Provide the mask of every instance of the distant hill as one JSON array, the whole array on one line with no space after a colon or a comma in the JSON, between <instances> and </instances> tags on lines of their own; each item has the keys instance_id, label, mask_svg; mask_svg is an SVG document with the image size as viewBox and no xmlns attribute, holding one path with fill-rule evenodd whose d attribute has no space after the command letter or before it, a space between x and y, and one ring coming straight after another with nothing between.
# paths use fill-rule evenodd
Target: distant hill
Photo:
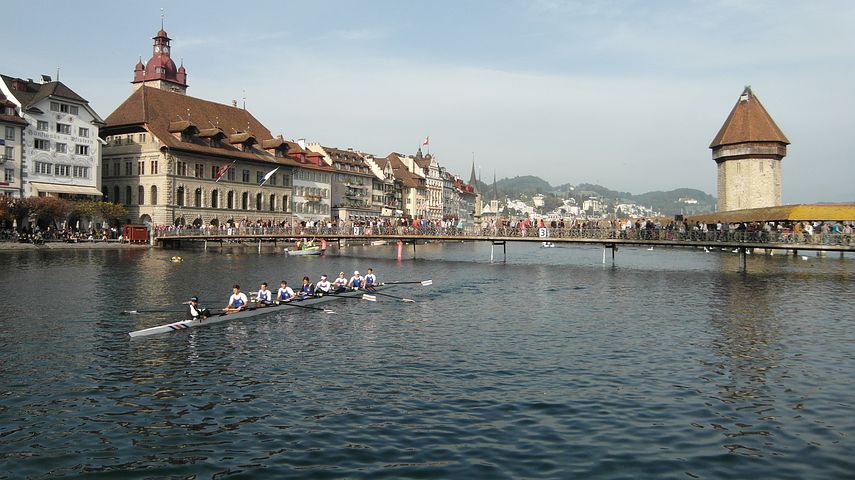
<instances>
[{"instance_id":1,"label":"distant hill","mask_svg":"<svg viewBox=\"0 0 855 480\"><path fill-rule=\"evenodd\" d=\"M566 198L572 197L580 202L590 197L598 197L610 204L621 203L633 203L652 208L666 215L687 214L694 214L715 211L716 198L698 189L681 188L669 191L653 191L636 195L629 192L616 191L600 185L583 183L577 185L565 184L554 187L544 180L536 176L517 176L496 181L496 189L500 198L508 197L513 198L527 197L537 193L544 194L552 194L557 197ZM482 182L478 182L479 191L488 199L492 197L493 185Z\"/></svg>"}]
</instances>

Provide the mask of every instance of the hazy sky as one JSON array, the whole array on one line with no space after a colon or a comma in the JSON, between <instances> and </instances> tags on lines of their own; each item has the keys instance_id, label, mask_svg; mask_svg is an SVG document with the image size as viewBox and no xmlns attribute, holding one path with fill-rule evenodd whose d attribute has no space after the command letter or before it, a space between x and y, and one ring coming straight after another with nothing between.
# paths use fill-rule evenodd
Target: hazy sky
<instances>
[{"instance_id":1,"label":"hazy sky","mask_svg":"<svg viewBox=\"0 0 855 480\"><path fill-rule=\"evenodd\" d=\"M708 147L747 83L793 144L783 162L784 202L855 201L855 92L855 27L855 1L743 1L739 0L665 1L455 1L225 2L209 1L163 3L173 58L187 67L190 95L224 103L246 96L247 108L276 134L384 155L392 151L413 153L428 134L431 152L452 171L468 179L473 153L484 180L530 174L541 176L553 184L590 182L636 193L690 186L715 194L717 173ZM151 38L160 27L160 5L149 2L26 2L3 2L4 37L7 41L0 73L35 78L61 68L61 80L90 101L104 118L130 94L134 63L151 57Z\"/></svg>"}]
</instances>

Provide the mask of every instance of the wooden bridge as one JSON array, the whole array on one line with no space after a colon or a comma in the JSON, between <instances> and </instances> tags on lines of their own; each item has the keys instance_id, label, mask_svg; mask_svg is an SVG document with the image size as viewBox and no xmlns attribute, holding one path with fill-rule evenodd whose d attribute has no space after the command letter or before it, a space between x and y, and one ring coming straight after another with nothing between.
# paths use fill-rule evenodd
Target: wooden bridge
<instances>
[{"instance_id":1,"label":"wooden bridge","mask_svg":"<svg viewBox=\"0 0 855 480\"><path fill-rule=\"evenodd\" d=\"M151 242L166 247L178 248L189 243L196 245L202 242L206 249L209 243L242 242L257 243L260 249L263 242L290 242L311 240L327 243L383 241L399 245L399 255L403 245L411 245L415 254L417 243L434 242L491 242L491 261L495 246L501 246L504 259L508 242L551 242L559 244L603 245L603 263L610 249L613 262L619 246L653 246L736 250L740 253L740 269L745 270L746 255L753 250L774 250L791 251L794 255L801 251L836 252L855 252L855 242L852 234L809 234L789 232L767 231L682 231L663 229L628 229L624 230L579 228L565 229L537 228L459 229L415 229L406 227L374 228L311 228L247 227L227 229L169 229L156 231Z\"/></svg>"}]
</instances>

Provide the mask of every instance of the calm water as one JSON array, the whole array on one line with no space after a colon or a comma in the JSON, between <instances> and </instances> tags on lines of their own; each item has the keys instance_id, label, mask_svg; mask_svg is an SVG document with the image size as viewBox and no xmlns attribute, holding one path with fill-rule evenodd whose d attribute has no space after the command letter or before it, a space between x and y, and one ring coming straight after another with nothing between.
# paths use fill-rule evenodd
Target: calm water
<instances>
[{"instance_id":1,"label":"calm water","mask_svg":"<svg viewBox=\"0 0 855 480\"><path fill-rule=\"evenodd\" d=\"M738 256L724 252L622 248L615 267L601 265L602 250L586 247L545 249L512 244L507 264L489 264L489 245L418 246L417 260L394 261L392 247L356 248L325 258L289 258L272 250L146 251L48 251L0 253L0 313L0 478L96 477L101 478L578 478L839 478L855 476L855 400L855 258L749 257L749 275L737 274ZM382 297L377 303L337 300L335 315L292 309L246 320L131 341L126 332L173 320L169 314L121 316L121 309L174 306L196 293L209 308L224 305L234 281L255 289L257 284L371 267L385 280L435 280L432 287L400 286L389 292L419 300L413 305ZM178 253L186 260L175 265L167 260Z\"/></svg>"}]
</instances>

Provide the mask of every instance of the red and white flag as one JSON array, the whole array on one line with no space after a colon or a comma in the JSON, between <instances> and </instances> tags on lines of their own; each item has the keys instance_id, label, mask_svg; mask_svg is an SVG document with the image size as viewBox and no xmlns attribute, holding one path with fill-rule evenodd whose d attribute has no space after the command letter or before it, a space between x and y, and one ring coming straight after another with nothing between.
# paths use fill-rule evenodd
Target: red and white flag
<instances>
[{"instance_id":1,"label":"red and white flag","mask_svg":"<svg viewBox=\"0 0 855 480\"><path fill-rule=\"evenodd\" d=\"M231 168L233 167L236 161L237 160L233 161L233 162L222 165L218 170L215 175L215 183L219 181L222 176Z\"/></svg>"},{"instance_id":2,"label":"red and white flag","mask_svg":"<svg viewBox=\"0 0 855 480\"><path fill-rule=\"evenodd\" d=\"M429 145L429 136L426 136L422 143L422 146L426 146Z\"/></svg>"}]
</instances>

